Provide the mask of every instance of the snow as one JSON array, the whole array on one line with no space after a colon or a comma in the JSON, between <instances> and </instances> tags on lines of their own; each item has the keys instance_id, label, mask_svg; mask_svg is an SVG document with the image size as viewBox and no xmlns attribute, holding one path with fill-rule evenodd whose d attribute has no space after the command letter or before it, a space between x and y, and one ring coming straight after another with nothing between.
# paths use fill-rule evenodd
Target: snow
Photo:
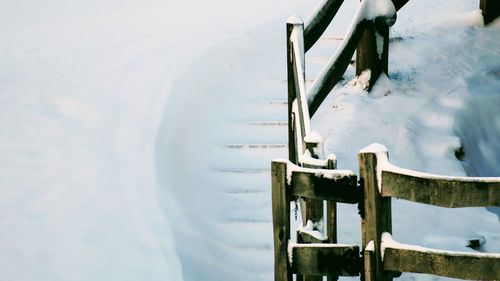
<instances>
[{"instance_id":1,"label":"snow","mask_svg":"<svg viewBox=\"0 0 500 281\"><path fill-rule=\"evenodd\" d=\"M500 254L476 253L467 252L451 251L444 250L434 249L413 245L407 244L403 244L398 242L393 239L391 234L385 231L382 235L382 241L381 246L382 258L384 258L384 253L387 248L398 249L402 249L415 251L432 254L437 254L455 256L465 256L474 257L481 258L479 257L490 258L496 258L500 259Z\"/></svg>"},{"instance_id":2,"label":"snow","mask_svg":"<svg viewBox=\"0 0 500 281\"><path fill-rule=\"evenodd\" d=\"M373 240L370 240L366 246L365 249L367 251L373 251L371 252L375 251L375 244Z\"/></svg>"},{"instance_id":3,"label":"snow","mask_svg":"<svg viewBox=\"0 0 500 281\"><path fill-rule=\"evenodd\" d=\"M396 15L396 11L393 3L389 0L368 0L370 1L365 1L363 9L365 19L375 20L378 17L385 17L391 19L388 23L389 27L394 24ZM363 6L363 3L360 5Z\"/></svg>"},{"instance_id":4,"label":"snow","mask_svg":"<svg viewBox=\"0 0 500 281\"><path fill-rule=\"evenodd\" d=\"M301 225L297 228L297 232L301 233L305 233L321 241L327 239L327 237L324 233L324 227L323 218L321 218L318 222L314 222L314 223L310 220L309 219L305 225Z\"/></svg>"},{"instance_id":5,"label":"snow","mask_svg":"<svg viewBox=\"0 0 500 281\"><path fill-rule=\"evenodd\" d=\"M192 281L199 280L273 280L273 259L269 163L272 159L286 157L286 126L257 126L253 123L286 119L286 107L275 101L286 99L285 23L288 15L300 13L302 19L314 8L310 1L211 1L103 0L0 1L0 62L0 116L0 196L0 272L3 280L152 280ZM311 125L323 138L326 153L335 153L340 169L357 171L357 151L374 141L386 145L395 165L428 173L456 176L498 176L498 99L494 94L498 88L499 23L482 29L476 1L410 1L399 13L391 35L402 39L390 44L390 75L379 80L370 95L346 83L354 77L352 67L312 119ZM485 236L486 243L480 249L488 253L500 252L500 224L497 214L482 208L450 210L394 200L393 233L401 242L446 250L473 251L465 246L469 237ZM359 217L355 206L339 204L339 242L359 244ZM344 36L360 1L346 1L328 32L335 37ZM339 47L335 40L322 40L309 53L322 59ZM307 79L314 77L324 64L324 60L306 61ZM276 148L269 150L244 146L240 149L226 149L232 144L261 144ZM458 161L453 153L461 144L465 149L464 161ZM404 274L404 280L431 280L431 277ZM380 6L382 14L390 11Z\"/></svg>"},{"instance_id":6,"label":"snow","mask_svg":"<svg viewBox=\"0 0 500 281\"><path fill-rule=\"evenodd\" d=\"M322 143L322 138L320 134L316 131L315 132L314 130L310 132L304 137L304 141L307 143Z\"/></svg>"}]
</instances>

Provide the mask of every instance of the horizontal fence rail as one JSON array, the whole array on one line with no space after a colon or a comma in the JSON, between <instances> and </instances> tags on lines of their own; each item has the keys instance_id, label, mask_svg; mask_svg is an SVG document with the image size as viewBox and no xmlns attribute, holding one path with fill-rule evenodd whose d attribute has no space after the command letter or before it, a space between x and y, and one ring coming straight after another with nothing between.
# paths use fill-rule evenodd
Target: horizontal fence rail
<instances>
[{"instance_id":1,"label":"horizontal fence rail","mask_svg":"<svg viewBox=\"0 0 500 281\"><path fill-rule=\"evenodd\" d=\"M342 4L344 0L325 0L316 10L306 22L305 30L304 34L305 48L306 52L314 45L324 32L327 28L337 13Z\"/></svg>"},{"instance_id":2,"label":"horizontal fence rail","mask_svg":"<svg viewBox=\"0 0 500 281\"><path fill-rule=\"evenodd\" d=\"M367 27L374 25L386 27L392 26L395 22L396 18L396 10L390 0L382 0L382 5L377 5L376 0L364 0L359 7L348 31L341 45L335 54L331 57L329 61L314 81L308 93L309 116L313 116L321 104L329 93L339 81L345 72L358 45ZM378 46L381 44L375 44L375 53L380 54L386 46ZM388 35L384 38L384 42L388 40Z\"/></svg>"},{"instance_id":3,"label":"horizontal fence rail","mask_svg":"<svg viewBox=\"0 0 500 281\"><path fill-rule=\"evenodd\" d=\"M387 150L383 145L375 144L360 151L359 157L360 173L364 187L364 215L362 224L363 244L365 251L365 272L366 280L392 280L392 271L423 273L474 280L500 280L500 254L467 253L439 250L398 243L392 239L391 197L399 198L419 203L451 208L489 206L500 206L500 177L494 178L468 177L451 177L424 173L398 167L389 162Z\"/></svg>"},{"instance_id":4,"label":"horizontal fence rail","mask_svg":"<svg viewBox=\"0 0 500 281\"><path fill-rule=\"evenodd\" d=\"M382 171L382 175L383 183L381 193L383 197L393 197L430 205L451 208L490 206L500 206L500 183L497 178L450 177L414 172L391 165Z\"/></svg>"},{"instance_id":5,"label":"horizontal fence rail","mask_svg":"<svg viewBox=\"0 0 500 281\"><path fill-rule=\"evenodd\" d=\"M292 274L309 276L307 278L318 276L359 276L360 269L359 246L351 245L333 244L337 241L332 241L331 236L323 240L310 235L306 232L302 232L303 237L302 242L308 241L314 243L304 244L290 243L291 232L290 223L290 203L297 198L319 199L323 205L323 199L332 202L341 202L353 204L358 203L360 199L360 194L357 190L357 178L351 171L341 170L319 169L304 168L296 165L286 160L273 160L272 165L272 193L273 227L275 251L275 281L292 281ZM317 244L323 242L328 244Z\"/></svg>"},{"instance_id":6,"label":"horizontal fence rail","mask_svg":"<svg viewBox=\"0 0 500 281\"><path fill-rule=\"evenodd\" d=\"M384 233L382 237L382 250L384 258L384 270L405 272L424 273L462 279L481 280L498 280L500 277L500 254L476 253L445 251L398 243L394 241L390 233Z\"/></svg>"},{"instance_id":7,"label":"horizontal fence rail","mask_svg":"<svg viewBox=\"0 0 500 281\"><path fill-rule=\"evenodd\" d=\"M359 276L359 263L360 265L359 248L357 245L327 244L293 244L288 247L292 249L291 262L291 267L292 273L296 274L316 276Z\"/></svg>"}]
</instances>

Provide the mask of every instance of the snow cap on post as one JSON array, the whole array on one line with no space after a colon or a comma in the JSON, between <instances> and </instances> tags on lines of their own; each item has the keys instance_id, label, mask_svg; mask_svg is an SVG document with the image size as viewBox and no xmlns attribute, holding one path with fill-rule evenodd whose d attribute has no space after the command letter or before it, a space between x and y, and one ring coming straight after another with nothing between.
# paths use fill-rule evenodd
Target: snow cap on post
<instances>
[{"instance_id":1,"label":"snow cap on post","mask_svg":"<svg viewBox=\"0 0 500 281\"><path fill-rule=\"evenodd\" d=\"M302 19L295 15L291 16L287 19L287 24L299 25L304 23Z\"/></svg>"},{"instance_id":2,"label":"snow cap on post","mask_svg":"<svg viewBox=\"0 0 500 281\"><path fill-rule=\"evenodd\" d=\"M363 0L363 2L366 2L364 12L365 10L365 18L388 26L392 26L396 21L397 16L396 13L396 8L391 0Z\"/></svg>"}]
</instances>

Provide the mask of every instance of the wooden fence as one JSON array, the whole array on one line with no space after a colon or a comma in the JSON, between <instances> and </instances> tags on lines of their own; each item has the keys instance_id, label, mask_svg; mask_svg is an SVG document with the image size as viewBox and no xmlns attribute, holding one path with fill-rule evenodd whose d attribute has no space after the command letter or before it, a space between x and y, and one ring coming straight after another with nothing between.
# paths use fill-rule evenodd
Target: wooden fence
<instances>
[{"instance_id":1,"label":"wooden fence","mask_svg":"<svg viewBox=\"0 0 500 281\"><path fill-rule=\"evenodd\" d=\"M352 25L338 51L333 55L324 69L316 78L307 92L305 80L305 54L321 36L341 6L343 0L325 0L306 24L298 18L290 18L287 23L288 119L289 161L272 161L272 184L275 257L275 281L292 280L292 275L296 274L296 281L318 281L326 275L329 281L336 280L338 276L363 276L367 280L384 280L392 278L390 271L401 271L424 272L447 275L440 271L424 271L423 266L416 268L409 266L410 262L398 262L415 256L419 262L422 255L431 260L454 260L443 254L426 255L424 253L389 247L397 243L384 243L383 232L388 242L391 238L391 216L390 195L416 201L424 199L410 197L416 194L414 190L406 190L407 198L401 193L390 194L394 190L400 192L409 186L402 175L391 177L388 171L383 172L384 179L394 184L384 188L382 194L377 192L376 154L366 151L360 153L360 186L354 172L336 170L336 155L324 156L321 137L310 129L310 118L343 75L357 48L356 65L358 75L367 68L372 71L369 88L383 71L387 72L389 28L395 22L396 16L395 12L404 6L409 0L392 0L393 9L372 12L375 1L392 1L388 0L363 0L357 12ZM337 244L337 203L358 204L362 218L362 253L358 245ZM290 214L292 200L300 202L303 225L297 232L297 241L291 243ZM475 195L476 204L498 205L499 196L498 179L493 179L493 184L488 184L489 199L498 201L485 201ZM448 185L467 194L477 185L485 186L485 180L478 179L471 182L466 180ZM429 179L411 177L409 181L420 188L432 193L435 182ZM417 193L431 201L426 203L457 208L458 200L451 202ZM480 262L487 260L487 265L498 273L499 267L497 256L481 257ZM381 255L382 248L388 253L385 263ZM383 44L377 44L376 38L383 38ZM467 254L470 259L475 259L476 255ZM446 272L457 272L448 267ZM304 231L309 222L312 227ZM477 192L484 197L485 191ZM490 274L483 279L492 279Z\"/></svg>"},{"instance_id":2,"label":"wooden fence","mask_svg":"<svg viewBox=\"0 0 500 281\"><path fill-rule=\"evenodd\" d=\"M462 177L453 177L428 174L400 168L392 164L388 160L387 150L384 146L375 144L360 151L359 158L360 176L363 187L364 198L363 202L364 208L362 219L362 246L364 250L365 280L392 280L394 272L407 272L424 273L471 280L500 280L500 254L472 253L466 253L438 250L397 243L392 238L391 198L398 198L424 204L450 208L476 207L483 206L500 206L500 178Z\"/></svg>"},{"instance_id":3,"label":"wooden fence","mask_svg":"<svg viewBox=\"0 0 500 281\"><path fill-rule=\"evenodd\" d=\"M359 179L350 171L307 168L300 167L286 160L272 162L272 191L275 255L275 281L292 281L292 274L297 274L301 278L319 278L302 276L361 276L366 281L390 280L400 272L424 273L456 278L475 280L500 280L500 254L445 251L398 243L392 239L392 221L391 198L397 198L425 204L449 208L477 207L482 206L500 206L500 178L462 177L453 177L428 174L397 167L389 162L386 148L375 143L359 152ZM338 203L360 204L362 239L361 247L357 245L336 244L326 240L321 241L312 239L309 244L290 242L290 202L298 198L306 198Z\"/></svg>"}]
</instances>

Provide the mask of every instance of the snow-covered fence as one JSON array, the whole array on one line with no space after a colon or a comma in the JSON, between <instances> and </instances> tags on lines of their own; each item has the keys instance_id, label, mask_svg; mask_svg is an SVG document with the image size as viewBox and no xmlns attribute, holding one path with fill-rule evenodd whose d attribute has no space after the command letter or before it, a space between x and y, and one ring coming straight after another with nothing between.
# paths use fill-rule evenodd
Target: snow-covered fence
<instances>
[{"instance_id":1,"label":"snow-covered fence","mask_svg":"<svg viewBox=\"0 0 500 281\"><path fill-rule=\"evenodd\" d=\"M392 239L391 198L394 197L419 203L450 208L455 208L481 206L500 206L500 178L462 177L453 177L436 175L418 172L397 167L389 162L387 150L383 145L374 144L360 151L359 158L360 180L363 186L364 199L362 217L362 245L364 253L365 280L392 280L393 272L410 272L431 274L457 278L476 280L499 280L500 274L500 254L467 253L444 251L397 243Z\"/></svg>"},{"instance_id":2,"label":"snow-covered fence","mask_svg":"<svg viewBox=\"0 0 500 281\"><path fill-rule=\"evenodd\" d=\"M357 178L351 171L305 168L300 167L286 160L277 160L272 162L272 199L275 267L275 281L292 281L292 274L314 276L359 276L360 268L359 249L357 245L334 244L325 234L330 232L323 229L302 229L297 235L303 235L312 243L302 244L291 242L291 228L290 223L291 203L298 198L306 198L331 202L338 202L352 204L359 202L361 193L357 186Z\"/></svg>"},{"instance_id":3,"label":"snow-covered fence","mask_svg":"<svg viewBox=\"0 0 500 281\"><path fill-rule=\"evenodd\" d=\"M316 42L333 19L343 1L339 0L325 0L310 18L305 27L303 21L295 17L290 18L287 23L288 115L289 149L289 159L295 166L319 169L336 169L336 159L333 154L324 159L321 137L310 129L310 118L335 85L341 78L348 66L364 31L371 26L378 26L387 27L395 22L395 11L391 0L364 0L356 14L346 37L339 49L332 57L325 68L315 80L308 93L306 89L305 76L305 54ZM300 197L302 218L304 229L310 222L312 231L317 231L320 224L327 236L322 238L316 237L307 231L297 231L297 242L304 243L324 242L334 246L337 241L337 232L336 199L322 196L315 193L307 192ZM302 181L295 187L299 191L303 186L307 190L314 190L317 185L311 180L306 185ZM317 277L306 276L303 278L299 275L303 273L311 274L310 272L297 270L298 279L310 281L321 280ZM373 53L379 58L385 47L375 43ZM348 203L358 203L359 196L355 192L349 195L357 200ZM329 275L329 280L335 280L338 274ZM279 256L275 264L279 264ZM326 204L326 218L324 218ZM319 275L315 271L313 275Z\"/></svg>"},{"instance_id":4,"label":"snow-covered fence","mask_svg":"<svg viewBox=\"0 0 500 281\"><path fill-rule=\"evenodd\" d=\"M359 66L364 68L359 70L372 69L371 84L375 81L380 73L379 69L388 69L382 65L387 65L388 43L388 28L395 23L396 15L396 8L391 0L363 0L339 49L334 53L325 67L316 78L307 93L307 101L310 117L314 114L328 94L343 76L362 37L369 38L369 44L362 44L358 51ZM305 28L303 22L295 17L290 19L287 24L288 56L288 88L295 88L298 81L294 80L294 74L299 75L304 74L295 72L293 62L303 62L306 51L310 49L322 34L339 9L342 1L326 0L307 21ZM298 50L294 49L294 40L299 41L301 48L298 57L296 54ZM294 25L297 30L302 28L302 32L292 32ZM397 1L400 8L406 1ZM296 99L293 95L288 99Z\"/></svg>"}]
</instances>

